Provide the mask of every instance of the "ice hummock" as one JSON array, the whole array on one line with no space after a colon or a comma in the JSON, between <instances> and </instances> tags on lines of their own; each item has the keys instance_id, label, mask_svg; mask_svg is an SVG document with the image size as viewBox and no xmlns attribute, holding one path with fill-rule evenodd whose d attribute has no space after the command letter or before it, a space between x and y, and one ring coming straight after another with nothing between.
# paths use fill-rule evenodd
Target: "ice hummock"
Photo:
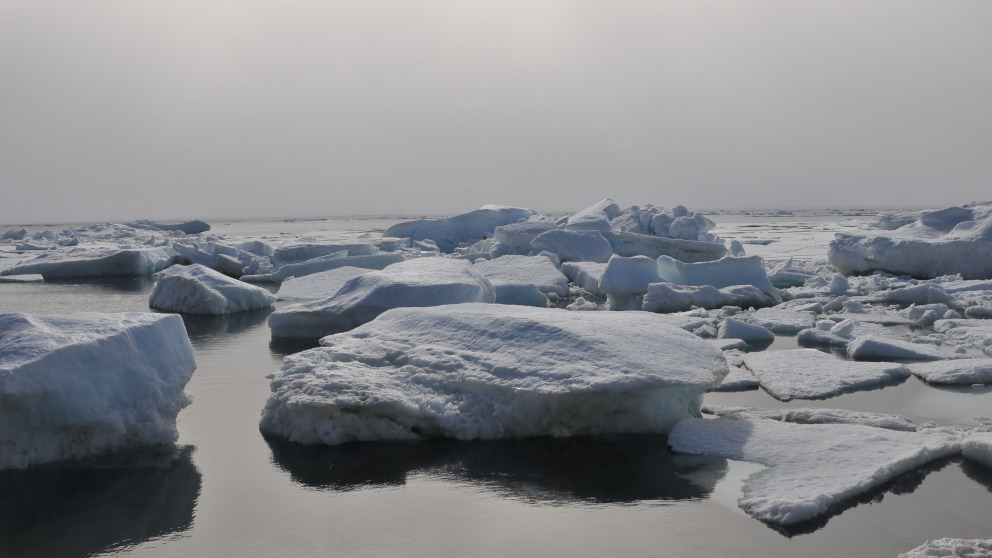
<instances>
[{"instance_id":1,"label":"ice hummock","mask_svg":"<svg viewBox=\"0 0 992 558\"><path fill-rule=\"evenodd\" d=\"M350 332L323 338L322 347L287 356L282 371L272 378L272 394L264 407L261 430L303 443L337 444L354 440L412 439L433 436L474 439L614 433L667 433L679 419L698 415L702 394L728 371L720 351L693 335L667 323L659 315L637 312L572 312L565 310L482 304L467 304L436 307L395 309Z\"/></svg>"},{"instance_id":2,"label":"ice hummock","mask_svg":"<svg viewBox=\"0 0 992 558\"><path fill-rule=\"evenodd\" d=\"M495 301L495 288L474 266L466 261L442 257L426 257L393 264L380 271L372 271L349 280L336 294L329 298L290 305L273 313L268 320L274 338L316 338L350 329L366 323L390 308L410 306L433 306L471 302L491 303Z\"/></svg>"},{"instance_id":3,"label":"ice hummock","mask_svg":"<svg viewBox=\"0 0 992 558\"><path fill-rule=\"evenodd\" d=\"M277 300L284 301L299 302L329 298L338 292L344 285L349 280L369 272L369 269L346 266L335 269L299 277L291 277L281 283L280 287L276 294Z\"/></svg>"},{"instance_id":4,"label":"ice hummock","mask_svg":"<svg viewBox=\"0 0 992 558\"><path fill-rule=\"evenodd\" d=\"M229 277L208 267L198 264L187 266L172 266L161 272L149 298L149 307L163 311L207 315L226 314L271 307L277 298L265 289Z\"/></svg>"},{"instance_id":5,"label":"ice hummock","mask_svg":"<svg viewBox=\"0 0 992 558\"><path fill-rule=\"evenodd\" d=\"M789 350L758 352L745 355L744 364L758 379L763 389L777 399L784 401L795 399L819 399L862 389L871 389L903 381L911 375L909 369L903 365L892 363L874 363L846 361L814 349L796 349Z\"/></svg>"},{"instance_id":6,"label":"ice hummock","mask_svg":"<svg viewBox=\"0 0 992 558\"><path fill-rule=\"evenodd\" d=\"M961 452L960 436L940 431L903 432L852 424L793 424L771 420L722 418L710 420L690 417L676 425L669 437L669 444L675 452L715 456L758 463L768 468L750 476L745 482L739 505L745 512L769 524L785 526L798 524L826 514L838 506L898 476L931 462Z\"/></svg>"},{"instance_id":7,"label":"ice hummock","mask_svg":"<svg viewBox=\"0 0 992 558\"><path fill-rule=\"evenodd\" d=\"M521 220L527 220L539 214L529 209L490 205L486 205L479 209L471 212L441 219L421 220L394 225L384 232L382 236L408 238L413 241L432 240L443 252L450 253L458 246L474 243L484 237L492 238L496 227L515 223Z\"/></svg>"},{"instance_id":8,"label":"ice hummock","mask_svg":"<svg viewBox=\"0 0 992 558\"><path fill-rule=\"evenodd\" d=\"M191 402L183 391L195 368L193 350L180 316L148 313L105 314L81 313L62 315L0 314L0 469L23 468L29 465L88 456L130 445L173 443L177 438L176 419L179 411Z\"/></svg>"}]
</instances>

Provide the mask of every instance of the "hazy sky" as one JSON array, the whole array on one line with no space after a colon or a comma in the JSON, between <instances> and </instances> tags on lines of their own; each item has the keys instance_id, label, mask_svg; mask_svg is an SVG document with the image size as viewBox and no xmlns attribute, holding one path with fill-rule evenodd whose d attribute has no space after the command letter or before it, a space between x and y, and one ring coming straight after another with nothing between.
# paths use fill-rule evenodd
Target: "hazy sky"
<instances>
[{"instance_id":1,"label":"hazy sky","mask_svg":"<svg viewBox=\"0 0 992 558\"><path fill-rule=\"evenodd\" d=\"M651 203L695 209L741 207L943 206L992 198L992 0L663 1L423 0L292 1L228 0L0 0L0 223L55 222L123 219L455 213L492 203L551 210L575 210L609 195L622 205Z\"/></svg>"}]
</instances>

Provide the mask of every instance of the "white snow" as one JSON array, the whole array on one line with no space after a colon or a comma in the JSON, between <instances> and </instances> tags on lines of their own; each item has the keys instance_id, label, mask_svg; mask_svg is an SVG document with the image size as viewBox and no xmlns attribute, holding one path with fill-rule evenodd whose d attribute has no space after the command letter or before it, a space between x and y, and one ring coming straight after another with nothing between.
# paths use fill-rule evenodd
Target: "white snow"
<instances>
[{"instance_id":1,"label":"white snow","mask_svg":"<svg viewBox=\"0 0 992 558\"><path fill-rule=\"evenodd\" d=\"M326 299L290 305L277 311L270 316L269 323L273 337L317 338L330 333L348 330L372 320L387 309L408 306L433 306L471 302L495 302L495 290L492 284L468 262L444 257L429 257L404 261L387 267L380 271L372 271L349 280L334 296Z\"/></svg>"},{"instance_id":2,"label":"white snow","mask_svg":"<svg viewBox=\"0 0 992 558\"><path fill-rule=\"evenodd\" d=\"M261 419L261 430L303 443L337 444L353 440L410 439L428 436L444 436L462 439L488 439L545 435L560 436L613 433L667 433L679 419L698 415L702 394L727 372L721 352L689 333L666 324L658 315L639 312L582 312L497 305L469 304L429 308L392 309L356 330L322 339L323 347L288 356L281 372L272 379L272 392Z\"/></svg>"},{"instance_id":3,"label":"white snow","mask_svg":"<svg viewBox=\"0 0 992 558\"><path fill-rule=\"evenodd\" d=\"M149 299L149 306L157 310L195 314L227 314L272 306L276 299L269 291L231 278L200 264L195 264L188 266L172 266L158 273L157 280Z\"/></svg>"},{"instance_id":4,"label":"white snow","mask_svg":"<svg viewBox=\"0 0 992 558\"><path fill-rule=\"evenodd\" d=\"M774 421L722 418L713 420L690 418L679 422L669 436L669 444L675 452L716 456L759 463L769 468L752 475L746 480L739 506L754 517L774 525L792 525L807 521L829 512L833 508L908 471L961 451L958 436L941 432L900 432L866 426L842 424L793 424Z\"/></svg>"},{"instance_id":5,"label":"white snow","mask_svg":"<svg viewBox=\"0 0 992 558\"><path fill-rule=\"evenodd\" d=\"M586 261L604 263L608 261L613 253L610 244L599 231L568 231L555 229L540 234L531 241L531 246L534 251L547 251L558 256L563 261Z\"/></svg>"},{"instance_id":6,"label":"white snow","mask_svg":"<svg viewBox=\"0 0 992 558\"><path fill-rule=\"evenodd\" d=\"M177 439L176 416L190 401L183 391L195 368L193 350L179 315L143 313L111 314L81 313L68 315L0 314L0 469L21 468L34 464L84 457L134 444L172 443Z\"/></svg>"},{"instance_id":7,"label":"white snow","mask_svg":"<svg viewBox=\"0 0 992 558\"><path fill-rule=\"evenodd\" d=\"M908 365L913 374L930 383L939 384L962 384L966 385L988 383L992 383L992 359L986 358L978 358L974 359L960 359L921 363L915 363Z\"/></svg>"},{"instance_id":8,"label":"white snow","mask_svg":"<svg viewBox=\"0 0 992 558\"><path fill-rule=\"evenodd\" d=\"M892 363L870 363L846 361L814 349L795 349L789 350L757 352L745 355L744 364L758 379L763 389L777 399L784 401L795 399L818 399L831 397L843 393L865 389L872 389L901 381L910 376L910 370L903 365Z\"/></svg>"},{"instance_id":9,"label":"white snow","mask_svg":"<svg viewBox=\"0 0 992 558\"><path fill-rule=\"evenodd\" d=\"M905 553L900 553L897 558L987 558L992 555L992 539L975 539L943 538L930 541Z\"/></svg>"},{"instance_id":10,"label":"white snow","mask_svg":"<svg viewBox=\"0 0 992 558\"><path fill-rule=\"evenodd\" d=\"M369 272L369 269L346 266L301 277L290 277L282 282L276 296L277 300L296 302L322 299L332 297L350 279Z\"/></svg>"}]
</instances>

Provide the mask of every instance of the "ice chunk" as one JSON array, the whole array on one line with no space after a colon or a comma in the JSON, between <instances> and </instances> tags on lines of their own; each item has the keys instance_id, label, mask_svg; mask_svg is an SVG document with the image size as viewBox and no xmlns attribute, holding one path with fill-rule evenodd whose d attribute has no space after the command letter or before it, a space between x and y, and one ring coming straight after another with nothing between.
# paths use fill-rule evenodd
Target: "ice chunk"
<instances>
[{"instance_id":1,"label":"ice chunk","mask_svg":"<svg viewBox=\"0 0 992 558\"><path fill-rule=\"evenodd\" d=\"M813 312L791 310L775 308L763 308L758 310L747 319L749 323L763 327L777 334L797 334L800 330L815 327L816 317Z\"/></svg>"},{"instance_id":2,"label":"ice chunk","mask_svg":"<svg viewBox=\"0 0 992 558\"><path fill-rule=\"evenodd\" d=\"M542 233L555 229L555 223L549 220L532 218L528 220L496 227L494 233L495 240L512 253L526 255L532 251L531 241Z\"/></svg>"},{"instance_id":3,"label":"ice chunk","mask_svg":"<svg viewBox=\"0 0 992 558\"><path fill-rule=\"evenodd\" d=\"M383 233L384 236L407 237L415 241L427 239L433 240L442 251L449 253L459 246L465 244L472 244L484 237L492 238L496 227L514 223L522 219L526 220L538 214L534 210L501 206L487 205L475 211L441 219L422 221L417 221L415 225L404 223L392 226Z\"/></svg>"},{"instance_id":4,"label":"ice chunk","mask_svg":"<svg viewBox=\"0 0 992 558\"><path fill-rule=\"evenodd\" d=\"M610 233L612 229L610 219L621 211L619 207L611 198L607 198L577 212L569 217L565 225L565 230L594 230L606 235Z\"/></svg>"},{"instance_id":5,"label":"ice chunk","mask_svg":"<svg viewBox=\"0 0 992 558\"><path fill-rule=\"evenodd\" d=\"M992 305L974 305L976 306L971 306L965 309L965 316L970 319L992 319Z\"/></svg>"},{"instance_id":6,"label":"ice chunk","mask_svg":"<svg viewBox=\"0 0 992 558\"><path fill-rule=\"evenodd\" d=\"M849 357L856 360L905 361L916 361L939 360L945 358L936 350L926 346L890 338L882 338L869 335L856 338L847 345L847 353Z\"/></svg>"},{"instance_id":7,"label":"ice chunk","mask_svg":"<svg viewBox=\"0 0 992 558\"><path fill-rule=\"evenodd\" d=\"M801 424L853 424L900 431L915 431L919 428L909 418L899 415L852 411L843 409L815 408L769 409L748 407L703 406L702 413L739 418L761 418Z\"/></svg>"},{"instance_id":8,"label":"ice chunk","mask_svg":"<svg viewBox=\"0 0 992 558\"><path fill-rule=\"evenodd\" d=\"M885 327L878 324L848 320L837 322L828 319L816 322L816 327L802 330L798 333L797 338L800 343L846 348L852 340L859 337L868 336L876 338L895 337L895 334ZM821 329L819 324L825 324L830 329Z\"/></svg>"},{"instance_id":9,"label":"ice chunk","mask_svg":"<svg viewBox=\"0 0 992 558\"><path fill-rule=\"evenodd\" d=\"M373 246L368 243L327 243L321 244L307 243L279 247L272 251L272 257L275 264L280 265L291 263L296 263L345 252L343 255L357 256L362 255L372 255L375 251Z\"/></svg>"},{"instance_id":10,"label":"ice chunk","mask_svg":"<svg viewBox=\"0 0 992 558\"><path fill-rule=\"evenodd\" d=\"M602 276L606 269L607 263L588 262L562 262L561 267L561 271L571 282L592 294L601 295L606 295L600 288L600 283Z\"/></svg>"},{"instance_id":11,"label":"ice chunk","mask_svg":"<svg viewBox=\"0 0 992 558\"><path fill-rule=\"evenodd\" d=\"M667 256L657 257L658 274L664 279L671 282L684 285L709 285L719 288L737 285L752 285L767 293L774 293L777 297L777 290L773 287L766 274L761 258L757 256L741 257L725 257L712 262L690 263L685 263Z\"/></svg>"},{"instance_id":12,"label":"ice chunk","mask_svg":"<svg viewBox=\"0 0 992 558\"><path fill-rule=\"evenodd\" d=\"M773 333L767 329L762 327L742 322L732 318L726 318L720 326L717 338L731 338L740 339L749 344L758 345L765 343L771 343L775 337Z\"/></svg>"},{"instance_id":13,"label":"ice chunk","mask_svg":"<svg viewBox=\"0 0 992 558\"><path fill-rule=\"evenodd\" d=\"M935 212L921 212L909 223L892 230L875 229L859 234L838 234L830 244L828 255L830 262L844 274L866 274L875 270L927 279L958 273L965 279L992 279L992 203L967 204L962 208L955 207Z\"/></svg>"},{"instance_id":14,"label":"ice chunk","mask_svg":"<svg viewBox=\"0 0 992 558\"><path fill-rule=\"evenodd\" d=\"M705 262L719 259L727 255L727 249L722 243L694 240L682 240L614 230L608 240L613 252L619 255L627 257L642 255L653 258L668 256L683 262Z\"/></svg>"},{"instance_id":15,"label":"ice chunk","mask_svg":"<svg viewBox=\"0 0 992 558\"><path fill-rule=\"evenodd\" d=\"M346 266L335 269L308 275L299 278L291 277L283 281L276 295L277 300L296 302L328 298L336 294L347 281L370 271L369 269Z\"/></svg>"},{"instance_id":16,"label":"ice chunk","mask_svg":"<svg viewBox=\"0 0 992 558\"><path fill-rule=\"evenodd\" d=\"M561 261L587 261L603 263L607 262L613 253L610 247L610 243L597 231L568 231L555 229L536 236L530 244L534 251L547 251L560 257Z\"/></svg>"},{"instance_id":17,"label":"ice chunk","mask_svg":"<svg viewBox=\"0 0 992 558\"><path fill-rule=\"evenodd\" d=\"M749 514L767 523L784 526L798 524L828 513L859 495L911 470L960 451L959 437L941 432L900 432L866 426L842 424L794 424L774 421L724 418L712 420L690 418L680 422L669 435L669 444L675 452L716 456L759 463L769 468L752 475L746 480L739 506Z\"/></svg>"},{"instance_id":18,"label":"ice chunk","mask_svg":"<svg viewBox=\"0 0 992 558\"><path fill-rule=\"evenodd\" d=\"M248 275L241 277L241 281L258 282L281 282L289 277L299 277L343 267L353 267L380 270L388 266L404 261L404 256L398 253L387 253L367 255L348 256L341 252L336 253L297 263L284 264L271 272L266 274Z\"/></svg>"},{"instance_id":19,"label":"ice chunk","mask_svg":"<svg viewBox=\"0 0 992 558\"><path fill-rule=\"evenodd\" d=\"M986 358L977 358L975 359L960 359L910 364L909 367L913 374L930 383L939 384L962 384L969 385L973 384L992 383L992 359Z\"/></svg>"},{"instance_id":20,"label":"ice chunk","mask_svg":"<svg viewBox=\"0 0 992 558\"><path fill-rule=\"evenodd\" d=\"M189 266L172 266L158 274L158 280L149 298L149 306L157 310L195 314L226 314L268 307L275 303L276 297L266 290L231 278L207 267L197 264Z\"/></svg>"},{"instance_id":21,"label":"ice chunk","mask_svg":"<svg viewBox=\"0 0 992 558\"><path fill-rule=\"evenodd\" d=\"M962 454L967 458L978 462L987 467L992 468L992 432L977 432L966 438L962 445Z\"/></svg>"},{"instance_id":22,"label":"ice chunk","mask_svg":"<svg viewBox=\"0 0 992 558\"><path fill-rule=\"evenodd\" d=\"M561 298L569 295L568 280L549 258L542 256L505 255L489 261L475 263L475 269L484 275L497 289L497 302L500 302L499 291L501 287L519 286L526 285L535 286L537 290L543 293L553 293Z\"/></svg>"},{"instance_id":23,"label":"ice chunk","mask_svg":"<svg viewBox=\"0 0 992 558\"><path fill-rule=\"evenodd\" d=\"M40 283L44 282L44 277L39 274L27 274L23 275L16 275L0 276L0 283Z\"/></svg>"},{"instance_id":24,"label":"ice chunk","mask_svg":"<svg viewBox=\"0 0 992 558\"><path fill-rule=\"evenodd\" d=\"M666 433L681 418L698 415L702 394L726 373L726 364L719 351L689 333L666 324L658 315L638 312L583 312L496 305L470 304L428 308L393 309L355 331L323 338L323 347L287 356L282 371L272 379L272 393L263 411L261 430L303 443L337 444L353 440L410 439L436 435L464 439L489 439L546 435L559 436L613 433Z\"/></svg>"},{"instance_id":25,"label":"ice chunk","mask_svg":"<svg viewBox=\"0 0 992 558\"><path fill-rule=\"evenodd\" d=\"M84 457L134 444L172 443L177 439L176 416L190 402L183 390L195 367L193 351L180 316L146 313L110 314L81 313L69 315L0 314L0 469L21 468L34 464Z\"/></svg>"},{"instance_id":26,"label":"ice chunk","mask_svg":"<svg viewBox=\"0 0 992 558\"><path fill-rule=\"evenodd\" d=\"M600 289L607 294L607 305L612 310L621 310L640 309L642 304L642 297L647 292L649 284L663 281L657 274L657 266L655 260L644 256L625 257L613 255L609 260L604 271L599 284Z\"/></svg>"},{"instance_id":27,"label":"ice chunk","mask_svg":"<svg viewBox=\"0 0 992 558\"><path fill-rule=\"evenodd\" d=\"M98 248L74 248L64 252L47 252L31 260L1 271L0 275L41 274L46 280L63 278L113 276L139 276L150 275L163 269L175 253L171 248L157 247L155 248L132 248L120 249Z\"/></svg>"},{"instance_id":28,"label":"ice chunk","mask_svg":"<svg viewBox=\"0 0 992 558\"><path fill-rule=\"evenodd\" d=\"M195 220L179 223L163 223L145 220L141 220L135 222L127 223L127 227L140 228L164 231L180 231L185 234L190 235L199 234L210 230L210 225L203 221L199 220Z\"/></svg>"},{"instance_id":29,"label":"ice chunk","mask_svg":"<svg viewBox=\"0 0 992 558\"><path fill-rule=\"evenodd\" d=\"M944 538L929 541L907 552L898 554L898 558L986 558L992 555L992 539L975 539Z\"/></svg>"},{"instance_id":30,"label":"ice chunk","mask_svg":"<svg viewBox=\"0 0 992 558\"><path fill-rule=\"evenodd\" d=\"M945 292L939 285L927 284L921 284L919 285L906 287L885 291L882 295L883 299L888 302L904 304L923 304L946 303L952 301L952 297Z\"/></svg>"},{"instance_id":31,"label":"ice chunk","mask_svg":"<svg viewBox=\"0 0 992 558\"><path fill-rule=\"evenodd\" d=\"M746 354L744 364L758 379L764 389L775 398L785 402L794 399L820 399L863 389L874 389L882 386L900 382L910 376L910 370L903 365L892 363L871 363L846 361L814 349L796 349L792 350L772 351Z\"/></svg>"},{"instance_id":32,"label":"ice chunk","mask_svg":"<svg viewBox=\"0 0 992 558\"><path fill-rule=\"evenodd\" d=\"M492 284L468 262L442 257L432 257L404 261L390 266L380 271L372 271L350 280L331 298L291 305L277 311L270 316L269 323L273 337L315 338L332 333L348 330L372 320L387 309L408 306L434 306L467 302L480 302L491 303L495 301L495 290Z\"/></svg>"},{"instance_id":33,"label":"ice chunk","mask_svg":"<svg viewBox=\"0 0 992 558\"><path fill-rule=\"evenodd\" d=\"M740 307L744 308L770 306L777 304L781 300L750 285L739 285L717 289L711 286L687 286L670 283L655 283L648 286L648 290L643 299L642 310L653 312L669 312L686 311L694 307L709 309L725 307Z\"/></svg>"}]
</instances>

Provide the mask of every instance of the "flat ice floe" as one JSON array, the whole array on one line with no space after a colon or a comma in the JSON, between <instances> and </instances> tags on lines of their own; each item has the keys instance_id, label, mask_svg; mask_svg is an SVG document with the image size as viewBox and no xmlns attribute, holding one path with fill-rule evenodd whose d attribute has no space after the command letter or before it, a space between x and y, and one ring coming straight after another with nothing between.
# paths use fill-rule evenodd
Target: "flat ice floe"
<instances>
[{"instance_id":1,"label":"flat ice floe","mask_svg":"<svg viewBox=\"0 0 992 558\"><path fill-rule=\"evenodd\" d=\"M40 274L46 279L110 276L140 276L149 275L162 270L176 253L170 248L157 247L155 248L130 248L122 249L100 248L75 248L65 252L57 251L47 251L35 258L1 271L0 275Z\"/></svg>"},{"instance_id":2,"label":"flat ice floe","mask_svg":"<svg viewBox=\"0 0 992 558\"><path fill-rule=\"evenodd\" d=\"M702 407L702 413L737 418L760 419L768 419L801 424L853 424L902 431L918 431L918 426L905 416L881 413L851 411L843 409L811 408L771 409L750 407L706 405Z\"/></svg>"},{"instance_id":3,"label":"flat ice floe","mask_svg":"<svg viewBox=\"0 0 992 558\"><path fill-rule=\"evenodd\" d=\"M966 385L988 383L992 383L992 359L986 358L977 358L975 359L960 359L910 364L909 368L913 374L930 383L937 384L951 384Z\"/></svg>"},{"instance_id":4,"label":"flat ice floe","mask_svg":"<svg viewBox=\"0 0 992 558\"><path fill-rule=\"evenodd\" d=\"M808 311L802 311L774 308L761 308L747 318L747 323L763 327L777 334L796 334L800 331L815 326L816 318L815 313Z\"/></svg>"},{"instance_id":5,"label":"flat ice floe","mask_svg":"<svg viewBox=\"0 0 992 558\"><path fill-rule=\"evenodd\" d=\"M949 355L943 355L937 350L927 345L885 337L877 337L869 335L856 338L849 343L846 350L849 357L855 360L870 361L926 361L941 360Z\"/></svg>"},{"instance_id":6,"label":"flat ice floe","mask_svg":"<svg viewBox=\"0 0 992 558\"><path fill-rule=\"evenodd\" d=\"M785 526L798 524L829 513L831 509L896 477L928 463L960 452L960 437L948 433L932 431L905 432L848 424L796 424L760 419L755 420L726 418L712 419L689 418L676 425L669 437L669 443L673 450L680 453L715 456L758 463L768 468L749 476L743 487L743 496L738 503L745 512L769 524Z\"/></svg>"},{"instance_id":7,"label":"flat ice floe","mask_svg":"<svg viewBox=\"0 0 992 558\"><path fill-rule=\"evenodd\" d=\"M269 307L275 302L276 297L266 290L231 278L200 264L195 264L188 266L172 266L161 272L149 298L149 307L163 311L207 315L227 314Z\"/></svg>"},{"instance_id":8,"label":"flat ice floe","mask_svg":"<svg viewBox=\"0 0 992 558\"><path fill-rule=\"evenodd\" d=\"M611 433L667 433L679 419L698 415L702 394L728 372L721 352L693 335L668 324L657 315L638 312L570 312L565 310L479 304L394 309L350 332L323 338L322 347L287 356L282 371L272 378L272 394L264 407L261 430L303 443L337 444L354 440L412 439L436 435L469 440L547 435L560 436Z\"/></svg>"},{"instance_id":9,"label":"flat ice floe","mask_svg":"<svg viewBox=\"0 0 992 558\"><path fill-rule=\"evenodd\" d=\"M172 443L177 439L176 416L190 401L183 391L195 368L193 350L179 315L143 313L111 314L80 313L67 315L0 314L0 469L21 468L34 464L84 457L134 444Z\"/></svg>"},{"instance_id":10,"label":"flat ice floe","mask_svg":"<svg viewBox=\"0 0 992 558\"><path fill-rule=\"evenodd\" d=\"M898 554L898 558L986 558L992 555L992 539L973 539L943 538L929 541L922 545L907 552Z\"/></svg>"},{"instance_id":11,"label":"flat ice floe","mask_svg":"<svg viewBox=\"0 0 992 558\"><path fill-rule=\"evenodd\" d=\"M846 361L814 349L796 349L745 354L744 364L758 379L763 389L777 399L784 401L795 399L814 399L825 398L860 389L872 389L904 380L910 376L910 370L903 365L892 363L870 363Z\"/></svg>"},{"instance_id":12,"label":"flat ice floe","mask_svg":"<svg viewBox=\"0 0 992 558\"><path fill-rule=\"evenodd\" d=\"M473 265L465 261L443 257L428 257L399 262L379 271L372 271L349 280L333 297L291 305L277 311L270 316L269 323L273 338L317 338L329 334L348 330L370 321L383 312L391 308L411 306L433 306L471 302L495 302L495 288Z\"/></svg>"},{"instance_id":13,"label":"flat ice floe","mask_svg":"<svg viewBox=\"0 0 992 558\"><path fill-rule=\"evenodd\" d=\"M300 277L291 277L281 283L280 287L276 294L277 300L296 302L315 300L329 298L338 292L347 281L370 271L369 269L347 266Z\"/></svg>"}]
</instances>

